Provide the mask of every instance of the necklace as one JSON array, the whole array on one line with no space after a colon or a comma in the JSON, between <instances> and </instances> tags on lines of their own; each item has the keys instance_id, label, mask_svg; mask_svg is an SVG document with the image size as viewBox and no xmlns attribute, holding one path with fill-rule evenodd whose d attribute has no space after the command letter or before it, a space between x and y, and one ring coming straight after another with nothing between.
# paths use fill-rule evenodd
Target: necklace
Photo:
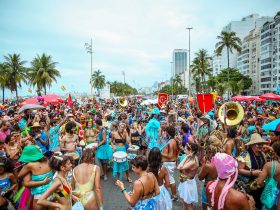
<instances>
[{"instance_id":1,"label":"necklace","mask_svg":"<svg viewBox=\"0 0 280 210\"><path fill-rule=\"evenodd\" d=\"M262 169L263 163L263 159L262 161L261 155L259 155L260 159L260 165L257 158L254 152L255 151L252 151L253 157L257 165L257 169Z\"/></svg>"}]
</instances>

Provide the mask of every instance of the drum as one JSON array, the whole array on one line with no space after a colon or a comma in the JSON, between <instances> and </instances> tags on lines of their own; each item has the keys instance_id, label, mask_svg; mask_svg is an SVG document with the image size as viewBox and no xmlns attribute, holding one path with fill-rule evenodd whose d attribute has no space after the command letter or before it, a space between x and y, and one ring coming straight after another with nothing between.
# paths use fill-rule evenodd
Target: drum
<instances>
[{"instance_id":1,"label":"drum","mask_svg":"<svg viewBox=\"0 0 280 210\"><path fill-rule=\"evenodd\" d=\"M96 142L89 144L84 148L89 149L97 148L98 147L98 143Z\"/></svg>"},{"instance_id":2,"label":"drum","mask_svg":"<svg viewBox=\"0 0 280 210\"><path fill-rule=\"evenodd\" d=\"M79 154L72 152L74 153L67 153L64 155L71 156L74 160L78 160L80 156Z\"/></svg>"},{"instance_id":3,"label":"drum","mask_svg":"<svg viewBox=\"0 0 280 210\"><path fill-rule=\"evenodd\" d=\"M134 159L137 155L135 154L128 154L127 158L129 161Z\"/></svg>"},{"instance_id":4,"label":"drum","mask_svg":"<svg viewBox=\"0 0 280 210\"><path fill-rule=\"evenodd\" d=\"M118 163L122 163L126 161L127 159L127 153L122 151L118 151L118 152L113 153L113 157L114 161Z\"/></svg>"},{"instance_id":5,"label":"drum","mask_svg":"<svg viewBox=\"0 0 280 210\"><path fill-rule=\"evenodd\" d=\"M128 149L128 153L135 154L137 154L138 149L139 151L139 146L135 145L131 145Z\"/></svg>"}]
</instances>

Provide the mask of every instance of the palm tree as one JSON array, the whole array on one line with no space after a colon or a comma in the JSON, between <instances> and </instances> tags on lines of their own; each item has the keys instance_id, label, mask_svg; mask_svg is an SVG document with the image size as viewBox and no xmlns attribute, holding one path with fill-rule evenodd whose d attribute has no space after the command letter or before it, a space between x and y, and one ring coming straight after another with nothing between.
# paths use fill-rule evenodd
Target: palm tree
<instances>
[{"instance_id":1,"label":"palm tree","mask_svg":"<svg viewBox=\"0 0 280 210\"><path fill-rule=\"evenodd\" d=\"M199 93L201 89L200 86L201 88L201 81L200 83L201 79L201 78L197 76L194 77L194 82L195 88L197 93Z\"/></svg>"},{"instance_id":2,"label":"palm tree","mask_svg":"<svg viewBox=\"0 0 280 210\"><path fill-rule=\"evenodd\" d=\"M182 84L183 81L180 75L176 75L174 80L173 81L174 90L176 91L174 91L177 96L179 88L180 87L182 86Z\"/></svg>"},{"instance_id":3,"label":"palm tree","mask_svg":"<svg viewBox=\"0 0 280 210\"><path fill-rule=\"evenodd\" d=\"M211 91L215 91L217 85L217 81L216 77L212 76L210 76L207 81L207 85Z\"/></svg>"},{"instance_id":4,"label":"palm tree","mask_svg":"<svg viewBox=\"0 0 280 210\"><path fill-rule=\"evenodd\" d=\"M210 64L211 57L207 55L207 50L203 49L200 49L198 53L195 54L196 57L195 57L191 66L191 70L193 74L194 77L196 77L200 78L201 82L202 86L203 84L203 89L205 92L205 79L206 75L211 75L211 71Z\"/></svg>"},{"instance_id":5,"label":"palm tree","mask_svg":"<svg viewBox=\"0 0 280 210\"><path fill-rule=\"evenodd\" d=\"M110 86L110 90L116 97L116 95L118 91L118 83L119 82L115 81L111 83Z\"/></svg>"},{"instance_id":6,"label":"palm tree","mask_svg":"<svg viewBox=\"0 0 280 210\"><path fill-rule=\"evenodd\" d=\"M222 30L221 35L217 36L218 41L219 40L216 45L216 54L219 55L220 55L223 49L226 48L227 52L228 74L228 83L229 81L229 73L230 69L229 60L229 54L231 51L231 54L234 48L237 52L241 52L241 45L242 43L240 38L236 36L236 33L234 32L229 32L223 31ZM229 93L228 96L229 98Z\"/></svg>"},{"instance_id":7,"label":"palm tree","mask_svg":"<svg viewBox=\"0 0 280 210\"><path fill-rule=\"evenodd\" d=\"M39 55L33 59L31 63L31 67L29 71L30 79L30 84L37 87L38 90L44 89L44 93L46 96L46 90L47 86L50 88L53 82L53 81L57 82L57 78L61 76L59 70L56 69L56 66L57 62L52 61L52 57L43 53L41 56Z\"/></svg>"},{"instance_id":8,"label":"palm tree","mask_svg":"<svg viewBox=\"0 0 280 210\"><path fill-rule=\"evenodd\" d=\"M101 71L99 70L95 71L94 71L91 77L91 78L90 82L92 87L96 88L98 92L98 96L100 96L100 89L102 89L106 84L105 80L105 76L101 74Z\"/></svg>"},{"instance_id":9,"label":"palm tree","mask_svg":"<svg viewBox=\"0 0 280 210\"><path fill-rule=\"evenodd\" d=\"M5 69L7 70L8 74L8 79L9 89L16 92L16 98L18 102L18 87L21 87L21 83L22 81L26 83L28 82L28 75L27 68L24 67L24 64L27 62L22 60L21 61L20 54L8 54L8 56L4 56L5 61L4 62Z\"/></svg>"},{"instance_id":10,"label":"palm tree","mask_svg":"<svg viewBox=\"0 0 280 210\"><path fill-rule=\"evenodd\" d=\"M9 87L8 86L8 72L5 67L4 64L0 64L0 85L2 89L2 102L4 105L5 99L5 88Z\"/></svg>"}]
</instances>

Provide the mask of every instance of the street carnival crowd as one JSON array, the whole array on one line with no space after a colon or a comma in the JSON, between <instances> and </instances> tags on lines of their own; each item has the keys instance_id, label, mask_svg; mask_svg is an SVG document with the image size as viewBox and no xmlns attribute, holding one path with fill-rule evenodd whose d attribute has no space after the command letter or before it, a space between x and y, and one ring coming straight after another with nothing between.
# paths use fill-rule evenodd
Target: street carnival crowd
<instances>
[{"instance_id":1,"label":"street carnival crowd","mask_svg":"<svg viewBox=\"0 0 280 210\"><path fill-rule=\"evenodd\" d=\"M193 209L200 200L200 209L236 209L280 209L278 192L280 187L280 104L276 101L269 104L255 101L241 103L216 101L212 109L203 114L196 104L184 99L169 99L165 105L160 108L156 105L141 105L141 98L128 98L124 101L111 98L102 100L92 99L84 99L70 104L66 102L55 105L48 105L43 108L8 103L0 106L0 209L40 210L47 209L59 209L63 210L78 209L94 210L101 209L108 198L103 198L101 180L113 182L132 210L170 210L175 202L182 201L182 209ZM133 190L124 188L124 182L132 183ZM134 182L130 176L133 172L138 176ZM219 110L224 110L224 118L220 116ZM197 186L198 180L202 181L202 188Z\"/></svg>"}]
</instances>

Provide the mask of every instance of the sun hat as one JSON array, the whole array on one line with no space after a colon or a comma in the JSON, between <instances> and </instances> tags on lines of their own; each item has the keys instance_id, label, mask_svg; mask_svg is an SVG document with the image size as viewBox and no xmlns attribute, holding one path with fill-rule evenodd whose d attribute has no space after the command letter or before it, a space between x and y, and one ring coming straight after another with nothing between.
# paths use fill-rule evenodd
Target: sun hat
<instances>
[{"instance_id":1,"label":"sun hat","mask_svg":"<svg viewBox=\"0 0 280 210\"><path fill-rule=\"evenodd\" d=\"M259 135L261 134L255 133L251 135L250 141L246 144L245 145L247 146L255 144L265 143L269 143L267 141L263 140L261 136Z\"/></svg>"},{"instance_id":2,"label":"sun hat","mask_svg":"<svg viewBox=\"0 0 280 210\"><path fill-rule=\"evenodd\" d=\"M30 146L25 146L19 159L20 162L28 163L30 162L34 162L43 158L44 156L40 150L39 148L34 145L28 145Z\"/></svg>"},{"instance_id":3,"label":"sun hat","mask_svg":"<svg viewBox=\"0 0 280 210\"><path fill-rule=\"evenodd\" d=\"M177 121L180 122L186 123L186 121L181 117L179 117Z\"/></svg>"}]
</instances>

